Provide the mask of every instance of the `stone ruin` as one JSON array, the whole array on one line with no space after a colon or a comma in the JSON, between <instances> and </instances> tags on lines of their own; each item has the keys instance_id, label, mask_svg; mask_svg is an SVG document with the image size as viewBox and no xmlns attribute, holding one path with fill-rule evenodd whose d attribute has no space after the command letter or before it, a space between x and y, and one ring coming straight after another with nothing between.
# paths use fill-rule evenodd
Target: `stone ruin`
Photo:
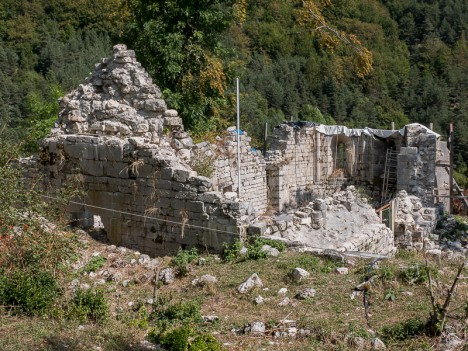
<instances>
[{"instance_id":1,"label":"stone ruin","mask_svg":"<svg viewBox=\"0 0 468 351\"><path fill-rule=\"evenodd\" d=\"M437 197L448 193L447 148L437 134L418 124L409 125L399 131L356 129L299 122L284 123L275 128L270 149L265 156L250 147L250 138L246 132L231 128L214 143L194 143L175 110L168 109L159 89L135 58L135 53L122 45L115 45L112 58L103 59L83 84L60 100L60 117L37 155L21 160L27 178L38 178L51 196L66 185L81 189L82 194L68 208L73 219L82 227L93 226L94 216L100 216L110 242L154 255L176 252L179 248L197 246L216 251L222 250L224 244L247 235L259 234L323 249L332 249L390 254L394 252L394 243L412 247L426 232L420 227L429 228L426 222L435 223L435 212L426 212L445 199ZM337 192L350 184L372 187L379 193L384 180L386 192L401 190L419 197L416 203L411 199L399 202L395 232L383 225L371 205L362 200L353 187ZM240 142L240 185L237 179L237 138ZM398 155L393 165L389 165L388 152ZM391 169L397 176L390 180Z\"/></svg>"}]
</instances>

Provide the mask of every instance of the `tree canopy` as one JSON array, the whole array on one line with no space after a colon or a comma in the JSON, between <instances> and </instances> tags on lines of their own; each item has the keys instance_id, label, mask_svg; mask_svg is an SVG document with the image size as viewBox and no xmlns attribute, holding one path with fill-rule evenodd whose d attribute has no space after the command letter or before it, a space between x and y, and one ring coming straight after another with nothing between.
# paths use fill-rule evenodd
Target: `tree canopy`
<instances>
[{"instance_id":1,"label":"tree canopy","mask_svg":"<svg viewBox=\"0 0 468 351\"><path fill-rule=\"evenodd\" d=\"M461 170L468 161L467 105L468 59L466 32L468 24L468 10L463 0L359 0L157 0L79 0L71 2L62 0L5 0L0 5L0 129L14 140L24 139L26 133L34 139L40 136L32 132L35 125L46 126L53 118L56 93L69 91L79 84L101 58L109 55L112 45L123 41L132 49L160 87L169 106L178 109L187 127L198 135L225 127L235 121L235 77L241 80L241 125L256 139L260 139L265 121L272 126L284 120L311 119L324 123L338 123L353 127L390 128L392 121L399 127L408 122L433 123L436 131L446 136L450 120L455 122L457 160Z\"/></svg>"}]
</instances>

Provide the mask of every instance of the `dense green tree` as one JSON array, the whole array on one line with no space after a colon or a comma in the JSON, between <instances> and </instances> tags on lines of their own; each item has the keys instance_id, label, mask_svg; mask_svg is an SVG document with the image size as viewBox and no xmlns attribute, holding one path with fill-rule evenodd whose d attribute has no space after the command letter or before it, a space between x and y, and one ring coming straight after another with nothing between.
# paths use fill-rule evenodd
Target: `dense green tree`
<instances>
[{"instance_id":1,"label":"dense green tree","mask_svg":"<svg viewBox=\"0 0 468 351\"><path fill-rule=\"evenodd\" d=\"M172 104L178 107L187 125L194 127L201 120L207 117L218 116L222 104L227 82L226 68L222 60L225 50L221 45L220 38L231 22L232 16L231 8L235 1L228 0L207 0L187 1L165 0L156 2L144 0L136 0L131 3L132 17L127 29L125 37L129 46L135 49L139 58L158 84L165 90L165 95Z\"/></svg>"}]
</instances>

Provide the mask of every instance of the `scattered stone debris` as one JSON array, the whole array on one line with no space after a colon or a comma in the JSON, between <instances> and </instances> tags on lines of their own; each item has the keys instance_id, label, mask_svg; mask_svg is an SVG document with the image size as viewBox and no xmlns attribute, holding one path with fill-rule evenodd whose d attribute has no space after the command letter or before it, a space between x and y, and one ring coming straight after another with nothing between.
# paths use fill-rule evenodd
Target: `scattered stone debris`
<instances>
[{"instance_id":1,"label":"scattered stone debris","mask_svg":"<svg viewBox=\"0 0 468 351\"><path fill-rule=\"evenodd\" d=\"M286 294L288 291L289 290L285 287L281 288L278 292L278 295L282 296L285 295L286 295Z\"/></svg>"},{"instance_id":2,"label":"scattered stone debris","mask_svg":"<svg viewBox=\"0 0 468 351\"><path fill-rule=\"evenodd\" d=\"M349 271L350 270L346 267L338 267L337 269L336 267L336 272L341 275L347 275Z\"/></svg>"},{"instance_id":3,"label":"scattered stone debris","mask_svg":"<svg viewBox=\"0 0 468 351\"><path fill-rule=\"evenodd\" d=\"M192 285L195 286L203 286L212 284L216 284L218 281L218 279L214 276L207 274L205 274L200 277L193 280L192 281Z\"/></svg>"},{"instance_id":4,"label":"scattered stone debris","mask_svg":"<svg viewBox=\"0 0 468 351\"><path fill-rule=\"evenodd\" d=\"M302 300L310 299L311 298L315 297L316 293L316 290L312 288L308 287L303 289L296 294L296 298Z\"/></svg>"},{"instance_id":5,"label":"scattered stone debris","mask_svg":"<svg viewBox=\"0 0 468 351\"><path fill-rule=\"evenodd\" d=\"M298 267L293 270L291 274L291 278L296 282L300 282L306 279L310 276L310 273L307 271L303 269Z\"/></svg>"},{"instance_id":6,"label":"scattered stone debris","mask_svg":"<svg viewBox=\"0 0 468 351\"><path fill-rule=\"evenodd\" d=\"M264 303L265 301L265 299L261 296L259 295L255 297L254 301L256 305L259 305Z\"/></svg>"},{"instance_id":7,"label":"scattered stone debris","mask_svg":"<svg viewBox=\"0 0 468 351\"><path fill-rule=\"evenodd\" d=\"M205 315L207 316L202 316L203 322L211 324L216 322L219 321L219 317L216 315Z\"/></svg>"},{"instance_id":8,"label":"scattered stone debris","mask_svg":"<svg viewBox=\"0 0 468 351\"><path fill-rule=\"evenodd\" d=\"M268 256L270 256L277 257L279 254L279 250L270 246L271 245L263 245L261 249L262 252L266 252Z\"/></svg>"},{"instance_id":9,"label":"scattered stone debris","mask_svg":"<svg viewBox=\"0 0 468 351\"><path fill-rule=\"evenodd\" d=\"M249 325L244 328L244 333L247 334L257 335L261 335L265 334L266 328L265 323L264 323L260 321L256 321L249 324Z\"/></svg>"},{"instance_id":10,"label":"scattered stone debris","mask_svg":"<svg viewBox=\"0 0 468 351\"><path fill-rule=\"evenodd\" d=\"M244 294L249 292L255 288L262 288L263 284L257 273L254 273L243 283L238 287L238 292Z\"/></svg>"},{"instance_id":11,"label":"scattered stone debris","mask_svg":"<svg viewBox=\"0 0 468 351\"><path fill-rule=\"evenodd\" d=\"M173 283L175 279L175 273L173 269L169 267L160 271L159 276L159 280L164 283L162 284L168 285Z\"/></svg>"},{"instance_id":12,"label":"scattered stone debris","mask_svg":"<svg viewBox=\"0 0 468 351\"><path fill-rule=\"evenodd\" d=\"M386 350L386 346L383 341L376 337L372 339L371 343L373 350Z\"/></svg>"}]
</instances>

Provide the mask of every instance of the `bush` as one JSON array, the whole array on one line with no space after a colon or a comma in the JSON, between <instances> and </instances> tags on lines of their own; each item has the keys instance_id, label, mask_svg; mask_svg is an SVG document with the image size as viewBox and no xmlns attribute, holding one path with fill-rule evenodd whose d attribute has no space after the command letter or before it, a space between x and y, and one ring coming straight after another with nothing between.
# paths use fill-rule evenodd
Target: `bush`
<instances>
[{"instance_id":1,"label":"bush","mask_svg":"<svg viewBox=\"0 0 468 351\"><path fill-rule=\"evenodd\" d=\"M225 349L220 342L215 339L212 335L206 334L196 335L196 333L190 326L181 326L170 330L167 332L159 335L154 329L148 333L149 340L155 343L159 343L169 351L224 351Z\"/></svg>"},{"instance_id":2,"label":"bush","mask_svg":"<svg viewBox=\"0 0 468 351\"><path fill-rule=\"evenodd\" d=\"M223 257L224 261L228 262L232 262L237 260L241 257L240 254L240 250L244 247L243 243L239 240L236 240L230 245L226 243L224 244L223 253Z\"/></svg>"},{"instance_id":3,"label":"bush","mask_svg":"<svg viewBox=\"0 0 468 351\"><path fill-rule=\"evenodd\" d=\"M425 328L425 324L419 318L413 318L415 319L410 319L406 321L389 326L384 326L380 333L384 341L400 340L404 340L414 336L420 335L424 332Z\"/></svg>"},{"instance_id":4,"label":"bush","mask_svg":"<svg viewBox=\"0 0 468 351\"><path fill-rule=\"evenodd\" d=\"M60 291L56 279L49 272L43 271L16 271L8 275L4 275L0 276L0 304L7 306L17 306L19 310L27 314L43 314L51 307L60 295Z\"/></svg>"},{"instance_id":5,"label":"bush","mask_svg":"<svg viewBox=\"0 0 468 351\"><path fill-rule=\"evenodd\" d=\"M215 170L214 162L214 158L205 154L201 150L196 150L192 157L190 164L191 164L193 170L197 172L198 175L206 177L211 178Z\"/></svg>"},{"instance_id":6,"label":"bush","mask_svg":"<svg viewBox=\"0 0 468 351\"><path fill-rule=\"evenodd\" d=\"M106 320L108 316L108 307L107 302L104 295L102 291L84 290L79 289L75 291L75 294L72 300L71 308L69 316L73 319L77 319L82 322L90 320L97 323L100 323Z\"/></svg>"},{"instance_id":7,"label":"bush","mask_svg":"<svg viewBox=\"0 0 468 351\"><path fill-rule=\"evenodd\" d=\"M400 272L399 277L405 282L411 284L422 284L428 280L428 270L431 274L432 278L438 278L438 272L435 268L429 267L424 266L426 265L413 265L413 266L406 268Z\"/></svg>"},{"instance_id":8,"label":"bush","mask_svg":"<svg viewBox=\"0 0 468 351\"><path fill-rule=\"evenodd\" d=\"M176 256L174 256L171 262L171 265L175 268L176 272L176 274L180 276L184 276L188 274L189 270L189 265L193 262L198 259L199 255L198 256L198 251L195 247L190 250L179 250L179 251Z\"/></svg>"},{"instance_id":9,"label":"bush","mask_svg":"<svg viewBox=\"0 0 468 351\"><path fill-rule=\"evenodd\" d=\"M207 334L203 334L198 336L190 343L190 351L221 351L225 350L225 349L222 344L211 335Z\"/></svg>"},{"instance_id":10,"label":"bush","mask_svg":"<svg viewBox=\"0 0 468 351\"><path fill-rule=\"evenodd\" d=\"M182 326L184 327L179 327L172 330L168 332L163 334L159 339L159 343L170 351L187 351L189 344L189 339L193 334L192 329L186 326Z\"/></svg>"},{"instance_id":11,"label":"bush","mask_svg":"<svg viewBox=\"0 0 468 351\"><path fill-rule=\"evenodd\" d=\"M378 270L378 277L380 281L385 282L390 282L396 280L398 275L398 269L400 269L393 264L389 263L383 263Z\"/></svg>"},{"instance_id":12,"label":"bush","mask_svg":"<svg viewBox=\"0 0 468 351\"><path fill-rule=\"evenodd\" d=\"M106 259L105 257L98 255L100 256L93 256L89 262L83 267L79 270L79 273L87 273L94 272L104 266Z\"/></svg>"},{"instance_id":13,"label":"bush","mask_svg":"<svg viewBox=\"0 0 468 351\"><path fill-rule=\"evenodd\" d=\"M202 321L202 317L200 311L200 306L198 302L191 300L183 301L171 304L161 305L151 314L150 318L154 320L160 321L165 321L171 324L180 323L198 323Z\"/></svg>"}]
</instances>

